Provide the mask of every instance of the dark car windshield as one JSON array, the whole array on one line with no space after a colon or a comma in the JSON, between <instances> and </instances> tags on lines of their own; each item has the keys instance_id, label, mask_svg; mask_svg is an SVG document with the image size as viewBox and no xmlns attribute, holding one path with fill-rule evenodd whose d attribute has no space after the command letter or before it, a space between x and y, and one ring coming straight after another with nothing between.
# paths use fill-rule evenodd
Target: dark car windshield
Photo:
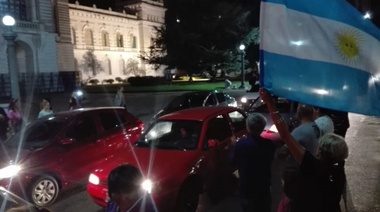
<instances>
[{"instance_id":1,"label":"dark car windshield","mask_svg":"<svg viewBox=\"0 0 380 212\"><path fill-rule=\"evenodd\" d=\"M281 98L277 98L276 101L277 108L280 113L289 113L295 111L296 107L296 105L294 104L292 104L292 102L286 99ZM258 99L255 99L248 109L248 112L254 112L265 113L269 113L267 106L264 103L260 97L256 98Z\"/></svg>"},{"instance_id":2,"label":"dark car windshield","mask_svg":"<svg viewBox=\"0 0 380 212\"><path fill-rule=\"evenodd\" d=\"M39 119L26 126L26 128L20 132L4 143L5 146L9 148L18 148L19 144L24 149L37 149L42 147L49 143L55 135L57 135L60 129L65 125L66 119L54 117L52 117L45 119Z\"/></svg>"},{"instance_id":3,"label":"dark car windshield","mask_svg":"<svg viewBox=\"0 0 380 212\"><path fill-rule=\"evenodd\" d=\"M154 123L140 138L136 144L136 146L143 147L162 149L183 150L193 150L197 148L201 131L202 125L202 121L176 120L161 120Z\"/></svg>"},{"instance_id":4,"label":"dark car windshield","mask_svg":"<svg viewBox=\"0 0 380 212\"><path fill-rule=\"evenodd\" d=\"M208 94L186 94L188 95L184 95L177 97L174 99L172 101L167 107L166 109L169 110L173 110L184 109L194 107L199 107L203 106L203 104Z\"/></svg>"}]
</instances>

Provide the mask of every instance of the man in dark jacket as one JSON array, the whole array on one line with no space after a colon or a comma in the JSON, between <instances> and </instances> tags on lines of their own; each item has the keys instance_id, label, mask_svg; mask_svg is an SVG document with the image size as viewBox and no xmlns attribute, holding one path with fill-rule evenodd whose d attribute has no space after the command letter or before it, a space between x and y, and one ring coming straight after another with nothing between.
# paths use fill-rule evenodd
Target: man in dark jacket
<instances>
[{"instance_id":1,"label":"man in dark jacket","mask_svg":"<svg viewBox=\"0 0 380 212\"><path fill-rule=\"evenodd\" d=\"M246 120L246 125L249 135L247 138L242 138L236 143L233 158L233 163L237 166L239 174L239 190L241 201L243 212L271 212L271 193L270 189L271 185L271 166L274 156L275 147L270 140L261 137L261 134L266 125L266 118L262 115L258 113L253 113L248 116Z\"/></svg>"}]
</instances>

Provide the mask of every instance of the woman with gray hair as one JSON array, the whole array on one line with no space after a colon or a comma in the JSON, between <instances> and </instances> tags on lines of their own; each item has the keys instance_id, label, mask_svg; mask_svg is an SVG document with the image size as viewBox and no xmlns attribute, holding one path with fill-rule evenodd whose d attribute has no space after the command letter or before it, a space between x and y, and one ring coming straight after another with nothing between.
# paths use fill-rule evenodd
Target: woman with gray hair
<instances>
[{"instance_id":1,"label":"woman with gray hair","mask_svg":"<svg viewBox=\"0 0 380 212\"><path fill-rule=\"evenodd\" d=\"M242 208L244 212L271 212L271 193L270 189L271 183L271 166L274 156L275 148L271 141L260 136L266 125L266 119L261 113L251 113L246 119L246 126L249 136L241 139L236 142L233 158L234 165L237 166L239 174L239 190Z\"/></svg>"},{"instance_id":2,"label":"woman with gray hair","mask_svg":"<svg viewBox=\"0 0 380 212\"><path fill-rule=\"evenodd\" d=\"M298 189L295 197L290 206L290 212L302 212L306 211L311 212L341 212L339 203L344 190L346 179L344 168L344 162L348 155L348 147L343 137L333 134L327 134L320 138L315 157L298 143L289 131L287 126L277 109L269 93L265 89L260 89L260 96L266 104L273 120L281 137L284 141L293 157L300 167L300 176Z\"/></svg>"}]
</instances>

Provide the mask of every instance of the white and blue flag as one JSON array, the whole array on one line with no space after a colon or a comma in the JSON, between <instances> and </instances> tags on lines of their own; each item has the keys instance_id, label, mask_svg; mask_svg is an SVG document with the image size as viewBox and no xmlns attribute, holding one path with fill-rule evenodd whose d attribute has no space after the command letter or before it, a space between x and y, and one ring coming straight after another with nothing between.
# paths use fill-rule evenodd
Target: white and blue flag
<instances>
[{"instance_id":1,"label":"white and blue flag","mask_svg":"<svg viewBox=\"0 0 380 212\"><path fill-rule=\"evenodd\" d=\"M320 107L369 115L380 116L380 30L345 0L262 0L261 6L260 35L260 84L273 94L296 101Z\"/></svg>"}]
</instances>

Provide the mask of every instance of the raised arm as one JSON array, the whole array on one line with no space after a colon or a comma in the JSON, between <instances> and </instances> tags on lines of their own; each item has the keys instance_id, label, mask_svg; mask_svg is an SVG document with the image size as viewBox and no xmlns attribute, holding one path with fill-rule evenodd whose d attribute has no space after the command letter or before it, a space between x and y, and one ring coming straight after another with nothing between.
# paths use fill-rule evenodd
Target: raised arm
<instances>
[{"instance_id":1,"label":"raised arm","mask_svg":"<svg viewBox=\"0 0 380 212\"><path fill-rule=\"evenodd\" d=\"M293 157L297 162L299 164L301 164L305 153L305 149L299 144L291 134L289 131L288 125L284 121L284 120L278 110L271 96L265 89L261 88L259 92L262 99L264 101L267 106L270 113L272 119L281 137L284 141Z\"/></svg>"}]
</instances>

